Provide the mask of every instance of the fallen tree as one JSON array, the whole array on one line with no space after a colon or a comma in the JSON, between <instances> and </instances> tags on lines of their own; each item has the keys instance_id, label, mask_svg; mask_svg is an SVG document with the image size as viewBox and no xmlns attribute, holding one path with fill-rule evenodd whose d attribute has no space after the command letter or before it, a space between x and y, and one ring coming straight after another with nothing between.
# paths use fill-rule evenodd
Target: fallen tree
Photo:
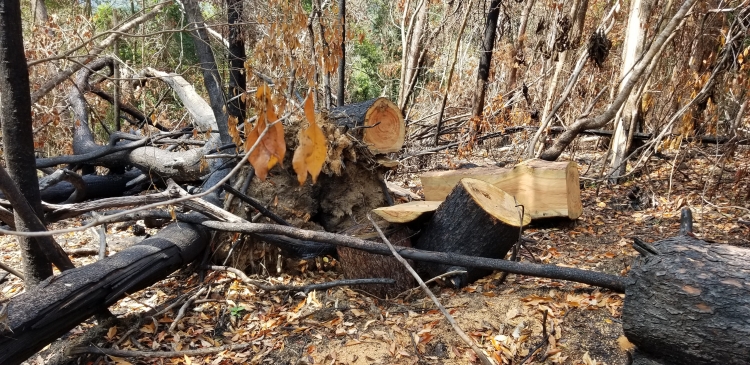
<instances>
[{"instance_id":1,"label":"fallen tree","mask_svg":"<svg viewBox=\"0 0 750 365\"><path fill-rule=\"evenodd\" d=\"M187 223L174 223L160 231L157 235L102 260L79 268L68 270L41 283L36 287L11 299L6 305L8 315L5 329L0 337L0 364L18 364L85 320L129 294L145 288L162 279L177 269L185 266L195 260L208 244L210 236L205 228Z\"/></svg>"}]
</instances>

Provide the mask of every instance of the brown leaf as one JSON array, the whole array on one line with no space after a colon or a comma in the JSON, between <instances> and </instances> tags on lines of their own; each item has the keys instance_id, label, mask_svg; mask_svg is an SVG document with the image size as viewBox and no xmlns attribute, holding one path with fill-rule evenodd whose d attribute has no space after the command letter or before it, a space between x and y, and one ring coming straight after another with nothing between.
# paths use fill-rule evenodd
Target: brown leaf
<instances>
[{"instance_id":1,"label":"brown leaf","mask_svg":"<svg viewBox=\"0 0 750 365\"><path fill-rule=\"evenodd\" d=\"M304 107L306 118L309 124L308 128L301 133L299 139L299 144L294 154L293 161L293 168L297 174L300 185L304 184L308 173L310 174L314 184L326 160L327 152L327 141L322 131L315 121L315 114L312 93L310 90L306 99Z\"/></svg>"}]
</instances>

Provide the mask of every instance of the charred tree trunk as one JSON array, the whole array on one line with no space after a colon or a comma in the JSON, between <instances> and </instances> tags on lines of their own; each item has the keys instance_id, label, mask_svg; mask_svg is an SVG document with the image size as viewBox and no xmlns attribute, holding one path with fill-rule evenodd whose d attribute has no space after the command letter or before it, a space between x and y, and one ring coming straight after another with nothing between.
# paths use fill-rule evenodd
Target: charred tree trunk
<instances>
[{"instance_id":1,"label":"charred tree trunk","mask_svg":"<svg viewBox=\"0 0 750 365\"><path fill-rule=\"evenodd\" d=\"M246 104L240 96L246 91L246 79L244 71L244 65L246 57L244 38L241 25L243 10L243 0L227 0L229 31L229 61L230 65L229 84L229 96L230 100L228 110L229 115L238 119L239 123L245 122L246 116Z\"/></svg>"},{"instance_id":2,"label":"charred tree trunk","mask_svg":"<svg viewBox=\"0 0 750 365\"><path fill-rule=\"evenodd\" d=\"M185 0L185 12L189 21L193 26L191 30L198 59L203 72L204 84L210 99L211 108L215 117L219 132L220 138L222 144L228 144L232 142L228 129L226 105L221 79L209 41L203 17L200 11L197 0Z\"/></svg>"},{"instance_id":3,"label":"charred tree trunk","mask_svg":"<svg viewBox=\"0 0 750 365\"><path fill-rule=\"evenodd\" d=\"M395 296L417 285L415 279L401 263L395 257L379 255L347 247L336 247L344 276L348 279L375 278L393 278L396 284L387 286L383 285L362 285L357 288L382 298ZM417 233L402 225L391 229L386 229L385 234L394 246L407 247L412 247L411 238ZM375 241L381 241L371 226L367 225L364 234L354 235L362 238Z\"/></svg>"},{"instance_id":4,"label":"charred tree trunk","mask_svg":"<svg viewBox=\"0 0 750 365\"><path fill-rule=\"evenodd\" d=\"M209 234L201 227L184 223L175 223L162 230L157 235L98 262L65 272L41 283L34 288L10 300L7 304L7 326L0 337L0 364L19 364L57 338L100 310L114 303L126 295L149 286L192 261L204 250L209 240Z\"/></svg>"},{"instance_id":5,"label":"charred tree trunk","mask_svg":"<svg viewBox=\"0 0 750 365\"><path fill-rule=\"evenodd\" d=\"M2 125L3 143L3 156L9 172L25 199L41 220L42 217L41 200L36 176L29 81L27 64L24 51L20 2L16 0L0 2L0 121ZM52 275L52 266L45 256L43 248L38 240L19 236L17 240L21 250L26 284L29 288ZM15 220L16 228L21 231L28 231L29 227L24 223L16 213Z\"/></svg>"},{"instance_id":6,"label":"charred tree trunk","mask_svg":"<svg viewBox=\"0 0 750 365\"><path fill-rule=\"evenodd\" d=\"M531 218L528 214L521 214L521 209L517 206L514 198L498 188L486 182L474 179L466 178L457 185L437 210L434 216L415 245L419 249L460 254L481 257L502 259L519 238L520 227L529 223ZM461 287L491 273L489 270L453 267L443 264L427 264L423 266L431 277L459 269L468 271L466 275L454 277L451 283L457 287Z\"/></svg>"},{"instance_id":7,"label":"charred tree trunk","mask_svg":"<svg viewBox=\"0 0 750 365\"><path fill-rule=\"evenodd\" d=\"M497 26L502 0L491 0L490 9L487 18L484 34L484 38L481 51L480 62L478 68L477 83L473 99L472 107L474 116L482 116L485 100L485 96L492 58L497 30Z\"/></svg>"},{"instance_id":8,"label":"charred tree trunk","mask_svg":"<svg viewBox=\"0 0 750 365\"><path fill-rule=\"evenodd\" d=\"M623 310L623 329L629 340L638 347L634 364L658 363L663 364L747 364L750 359L750 314L750 249L718 244L711 244L686 235L658 241L650 246L655 250L633 262L625 289L626 295Z\"/></svg>"}]
</instances>

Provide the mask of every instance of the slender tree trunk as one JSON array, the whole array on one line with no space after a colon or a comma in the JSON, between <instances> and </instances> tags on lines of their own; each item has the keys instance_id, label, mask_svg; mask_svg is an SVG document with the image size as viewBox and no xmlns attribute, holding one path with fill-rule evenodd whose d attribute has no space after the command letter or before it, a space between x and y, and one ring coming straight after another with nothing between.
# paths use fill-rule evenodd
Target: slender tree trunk
<instances>
[{"instance_id":1,"label":"slender tree trunk","mask_svg":"<svg viewBox=\"0 0 750 365\"><path fill-rule=\"evenodd\" d=\"M526 36L526 30L530 12L534 5L535 0L526 0L527 2L526 6L523 10L521 16L519 29L517 38L513 48L514 64L510 71L508 82L508 88L512 90L516 87L518 71L524 61L523 51L524 43Z\"/></svg>"},{"instance_id":2,"label":"slender tree trunk","mask_svg":"<svg viewBox=\"0 0 750 365\"><path fill-rule=\"evenodd\" d=\"M558 59L556 64L555 71L550 84L542 115L541 123L540 127L533 136L526 152L526 156L529 158L533 157L537 152L537 145L541 135L545 133L550 121L555 118L549 115L551 111L553 98L562 73L563 68L567 61L567 57L569 53L570 49L566 49L558 54ZM575 21L569 34L570 39L576 35L580 38L588 4L588 0L574 1L569 16Z\"/></svg>"},{"instance_id":3,"label":"slender tree trunk","mask_svg":"<svg viewBox=\"0 0 750 365\"><path fill-rule=\"evenodd\" d=\"M443 95L441 106L438 114L435 135L433 142L433 145L438 145L444 111L447 103L447 100L452 82L452 78L456 62L457 62L458 50L461 43L461 38L466 25L469 14L473 5L473 0L468 3L468 6L459 29L453 53L452 61L450 65L445 91Z\"/></svg>"},{"instance_id":4,"label":"slender tree trunk","mask_svg":"<svg viewBox=\"0 0 750 365\"><path fill-rule=\"evenodd\" d=\"M477 82L472 103L472 114L477 117L482 115L485 102L485 97L496 36L497 26L502 0L492 0L486 22L482 47L482 51L478 68Z\"/></svg>"},{"instance_id":5,"label":"slender tree trunk","mask_svg":"<svg viewBox=\"0 0 750 365\"><path fill-rule=\"evenodd\" d=\"M650 16L652 4L652 0L631 0L631 5L623 48L621 72L621 90L631 76L633 68L638 61L642 57L646 27ZM624 160L626 156L628 136L630 133L631 125L635 125L636 118L640 116L640 93L631 93L624 105L615 117L615 133L612 142L612 157L610 163L609 177L614 178L624 174L626 166ZM646 80L638 80L638 82L646 82Z\"/></svg>"},{"instance_id":6,"label":"slender tree trunk","mask_svg":"<svg viewBox=\"0 0 750 365\"><path fill-rule=\"evenodd\" d=\"M214 56L209 44L209 38L205 26L204 20L199 7L198 0L184 0L186 17L193 26L191 30L198 59L203 75L205 87L210 99L210 104L217 123L221 141L224 145L232 142L228 129L225 95L223 91L222 82Z\"/></svg>"},{"instance_id":7,"label":"slender tree trunk","mask_svg":"<svg viewBox=\"0 0 750 365\"><path fill-rule=\"evenodd\" d=\"M20 2L16 0L0 1L0 120L3 136L3 154L8 171L18 186L23 196L41 219L42 215L41 201L36 174L32 125L30 90L27 64L24 51ZM24 269L25 282L28 287L34 286L52 274L52 266L43 253L37 240L25 237L17 237L21 252ZM16 229L20 231L29 231L16 212L15 219Z\"/></svg>"},{"instance_id":8,"label":"slender tree trunk","mask_svg":"<svg viewBox=\"0 0 750 365\"><path fill-rule=\"evenodd\" d=\"M346 57L346 0L340 0L339 5L339 20L342 28L341 47L341 58L339 62L338 71L337 103L337 106L344 106L345 73Z\"/></svg>"},{"instance_id":9,"label":"slender tree trunk","mask_svg":"<svg viewBox=\"0 0 750 365\"><path fill-rule=\"evenodd\" d=\"M318 16L317 15L319 35L321 42L321 52L322 66L321 75L323 80L324 92L324 100L325 108L330 110L332 107L332 91L330 78L329 65L331 55L329 46L325 38L325 31L321 20L322 16L322 6L320 0L316 0L315 5Z\"/></svg>"},{"instance_id":10,"label":"slender tree trunk","mask_svg":"<svg viewBox=\"0 0 750 365\"><path fill-rule=\"evenodd\" d=\"M45 24L48 20L48 13L45 1L43 0L31 0L32 13L34 16L34 24L40 25Z\"/></svg>"},{"instance_id":11,"label":"slender tree trunk","mask_svg":"<svg viewBox=\"0 0 750 365\"><path fill-rule=\"evenodd\" d=\"M402 66L399 91L399 109L404 113L411 90L414 86L418 70L421 51L423 46L423 42L427 13L429 5L426 0L420 0L410 19L408 26L405 21L408 9L405 9L405 12L402 26L406 27L406 31L401 35L405 37L402 43L403 51Z\"/></svg>"},{"instance_id":12,"label":"slender tree trunk","mask_svg":"<svg viewBox=\"0 0 750 365\"><path fill-rule=\"evenodd\" d=\"M246 118L246 108L245 103L240 96L246 91L246 80L244 64L246 57L244 38L241 22L243 11L243 0L227 0L229 32L229 61L230 65L229 84L229 90L228 94L231 101L229 103L228 114L233 117L237 118L239 122L244 122Z\"/></svg>"},{"instance_id":13,"label":"slender tree trunk","mask_svg":"<svg viewBox=\"0 0 750 365\"><path fill-rule=\"evenodd\" d=\"M121 128L120 117L120 99L121 95L120 84L120 69L119 64L116 60L113 64L113 96L113 100L112 105L113 109L114 129L119 132ZM118 13L117 9L112 9L112 18L113 24L112 29L116 29L118 22ZM115 41L113 47L114 53L116 57L119 56L118 42Z\"/></svg>"}]
</instances>

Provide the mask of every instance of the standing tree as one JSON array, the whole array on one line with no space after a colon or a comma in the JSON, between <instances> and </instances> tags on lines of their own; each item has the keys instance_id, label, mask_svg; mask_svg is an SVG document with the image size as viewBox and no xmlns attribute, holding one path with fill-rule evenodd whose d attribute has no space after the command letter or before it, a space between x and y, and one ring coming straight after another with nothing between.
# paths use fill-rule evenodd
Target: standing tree
<instances>
[{"instance_id":1,"label":"standing tree","mask_svg":"<svg viewBox=\"0 0 750 365\"><path fill-rule=\"evenodd\" d=\"M472 112L473 116L481 116L484 106L485 100L485 96L492 58L496 36L497 26L502 0L492 0L490 6L485 27L480 59L478 70L476 87L474 93L472 105Z\"/></svg>"},{"instance_id":2,"label":"standing tree","mask_svg":"<svg viewBox=\"0 0 750 365\"><path fill-rule=\"evenodd\" d=\"M229 93L230 101L228 107L228 113L230 116L238 119L241 124L245 119L246 109L244 100L240 97L246 90L246 78L244 72L244 65L246 57L244 38L241 24L243 11L243 0L227 0L227 4L229 31L229 47L228 51L229 55L229 65L230 69L229 78Z\"/></svg>"},{"instance_id":3,"label":"standing tree","mask_svg":"<svg viewBox=\"0 0 750 365\"><path fill-rule=\"evenodd\" d=\"M346 59L346 0L340 0L339 5L339 19L342 31L341 44L341 58L339 62L338 69L337 101L337 106L344 106L345 73Z\"/></svg>"},{"instance_id":4,"label":"standing tree","mask_svg":"<svg viewBox=\"0 0 750 365\"><path fill-rule=\"evenodd\" d=\"M645 39L645 33L653 4L652 0L632 0L628 20L623 48L621 71L621 90L631 76L631 72L637 61L642 56ZM613 179L625 173L625 161L628 144L628 137L640 117L640 102L641 95L637 93L631 93L619 112L615 117L615 133L612 142L612 156L609 175ZM642 84L648 80L640 80Z\"/></svg>"},{"instance_id":5,"label":"standing tree","mask_svg":"<svg viewBox=\"0 0 750 365\"><path fill-rule=\"evenodd\" d=\"M22 194L40 218L42 213L40 194L36 175L33 137L30 92L27 63L24 52L20 2L16 0L0 1L0 120L3 136L3 154L8 171L20 189ZM26 284L32 286L52 275L52 267L36 239L18 236L18 241L22 256ZM20 231L28 231L28 227L20 218L16 211L15 216L16 229Z\"/></svg>"}]
</instances>

